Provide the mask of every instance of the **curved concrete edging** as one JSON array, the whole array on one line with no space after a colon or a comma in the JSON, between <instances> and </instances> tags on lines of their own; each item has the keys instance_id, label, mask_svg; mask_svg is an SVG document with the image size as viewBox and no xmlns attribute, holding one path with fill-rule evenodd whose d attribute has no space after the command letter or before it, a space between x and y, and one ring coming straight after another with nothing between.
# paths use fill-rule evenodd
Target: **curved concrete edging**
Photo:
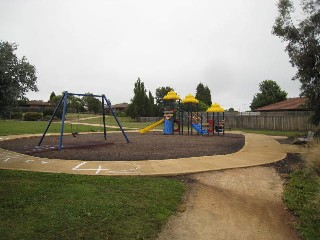
<instances>
[{"instance_id":1,"label":"curved concrete edging","mask_svg":"<svg viewBox=\"0 0 320 240\"><path fill-rule=\"evenodd\" d=\"M286 152L281 146L273 137L264 135L248 133L244 133L245 137L245 146L239 151L232 154L197 157L162 160L125 161L90 161L51 159L34 157L6 150L0 148L0 169L9 169L33 171L77 174L96 175L112 175L116 176L131 175L179 175L189 173L203 172L207 171L246 167L262 165L278 161L286 157ZM2 141L22 136L15 136L3 137ZM25 137L30 135L22 135Z\"/></svg>"}]
</instances>

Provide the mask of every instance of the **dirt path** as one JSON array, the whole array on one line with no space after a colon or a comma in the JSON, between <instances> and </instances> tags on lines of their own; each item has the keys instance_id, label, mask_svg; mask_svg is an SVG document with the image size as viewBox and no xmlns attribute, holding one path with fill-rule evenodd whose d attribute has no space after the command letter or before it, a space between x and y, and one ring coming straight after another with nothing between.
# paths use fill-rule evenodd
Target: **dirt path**
<instances>
[{"instance_id":1,"label":"dirt path","mask_svg":"<svg viewBox=\"0 0 320 240\"><path fill-rule=\"evenodd\" d=\"M282 193L282 180L272 167L254 167L250 168L245 168L196 174L189 176L190 186L185 201L178 214L172 217L165 228L161 233L158 240L177 239L190 240L199 239L257 239L261 240L268 239L272 240L279 239L299 239L296 232L291 226L292 216L286 211L281 199Z\"/></svg>"}]
</instances>

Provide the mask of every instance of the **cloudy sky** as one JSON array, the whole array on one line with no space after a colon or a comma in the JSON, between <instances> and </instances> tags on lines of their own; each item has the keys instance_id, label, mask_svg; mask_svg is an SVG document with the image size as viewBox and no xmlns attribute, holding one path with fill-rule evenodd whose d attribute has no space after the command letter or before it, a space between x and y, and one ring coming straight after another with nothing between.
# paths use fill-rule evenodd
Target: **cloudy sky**
<instances>
[{"instance_id":1,"label":"cloudy sky","mask_svg":"<svg viewBox=\"0 0 320 240\"><path fill-rule=\"evenodd\" d=\"M259 82L268 79L275 80L283 90L288 91L288 97L295 97L299 95L299 82L291 80L295 72L284 49L286 45L278 38L270 33L277 14L276 0L261 1L253 0L231 0L227 1L207 0L164 0L160 1L148 0L32 0L0 0L0 40L18 43L17 56L26 56L30 63L36 66L39 92L27 94L28 99L37 99L48 100L50 92L60 93L65 90L77 93L91 92L97 94L105 93L112 103L129 102L133 95L133 86L138 77L145 83L145 87L155 95L155 89L162 86L171 86L182 98L189 93L195 94L196 87L200 82L208 86L211 91L213 102L218 102L225 108L233 107L238 110L248 110L253 97L259 90Z\"/></svg>"}]
</instances>

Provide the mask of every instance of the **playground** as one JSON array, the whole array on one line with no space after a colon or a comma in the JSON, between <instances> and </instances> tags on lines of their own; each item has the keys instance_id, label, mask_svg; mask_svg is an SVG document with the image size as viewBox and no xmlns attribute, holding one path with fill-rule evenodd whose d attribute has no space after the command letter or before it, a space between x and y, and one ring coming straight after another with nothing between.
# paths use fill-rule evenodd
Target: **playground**
<instances>
[{"instance_id":1,"label":"playground","mask_svg":"<svg viewBox=\"0 0 320 240\"><path fill-rule=\"evenodd\" d=\"M101 99L103 127L103 132L99 134L81 134L77 131L72 131L71 134L66 134L64 128L64 124L66 120L68 99L73 96L90 96L87 94L70 93L66 90L57 105L40 140L36 137L16 139L0 143L1 148L23 154L51 159L79 160L94 161L126 161L149 160L158 160L208 156L230 154L238 151L243 148L245 142L243 134L225 134L224 127L224 109L219 104L215 103L204 113L199 111L199 101L190 93L183 100L173 91L169 91L163 98L163 118L160 120L144 128L139 130L139 133L126 133L111 106L110 100L104 95L89 95ZM62 109L62 114L60 135L54 136L46 136L48 131L59 108ZM107 135L106 124L106 107L117 123L122 134L112 133ZM161 124L163 124L163 131L150 131ZM220 136L224 136L219 138L214 136Z\"/></svg>"},{"instance_id":2,"label":"playground","mask_svg":"<svg viewBox=\"0 0 320 240\"><path fill-rule=\"evenodd\" d=\"M223 137L204 137L196 135L192 136L184 135L177 135L167 136L162 134L162 132L154 132L146 134L142 134L129 132L127 135L130 140L130 144L127 144L121 133L111 133L107 135L107 141L104 141L102 133L84 134L80 134L75 138L71 134L64 136L64 147L62 151L58 151L57 148L51 148L59 142L59 136L47 136L40 147L37 144L40 137L22 138L0 142L0 148L9 150L33 156L54 159L83 160L90 161L94 160L99 161L120 161L129 160L133 161L142 160L152 160L175 159L180 158L230 154L239 151L244 145L244 136L240 134L227 134Z\"/></svg>"}]
</instances>

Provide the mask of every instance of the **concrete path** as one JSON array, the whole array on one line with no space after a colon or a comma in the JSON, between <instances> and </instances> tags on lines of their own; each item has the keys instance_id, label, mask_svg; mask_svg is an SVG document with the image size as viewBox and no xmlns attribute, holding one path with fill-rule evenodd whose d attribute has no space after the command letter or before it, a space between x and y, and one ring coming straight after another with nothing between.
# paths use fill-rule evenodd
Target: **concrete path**
<instances>
[{"instance_id":1,"label":"concrete path","mask_svg":"<svg viewBox=\"0 0 320 240\"><path fill-rule=\"evenodd\" d=\"M14 169L31 171L52 172L94 175L176 175L188 173L192 173L226 169L245 167L261 165L278 161L286 157L286 149L283 147L271 136L262 135L258 134L244 133L245 137L245 147L234 154L186 158L162 160L136 161L94 161L66 160L39 158L21 154L14 152L5 150L0 148L0 169ZM0 137L0 141L15 138L22 136L7 136L5 137ZM25 137L31 135L22 135Z\"/></svg>"}]
</instances>

